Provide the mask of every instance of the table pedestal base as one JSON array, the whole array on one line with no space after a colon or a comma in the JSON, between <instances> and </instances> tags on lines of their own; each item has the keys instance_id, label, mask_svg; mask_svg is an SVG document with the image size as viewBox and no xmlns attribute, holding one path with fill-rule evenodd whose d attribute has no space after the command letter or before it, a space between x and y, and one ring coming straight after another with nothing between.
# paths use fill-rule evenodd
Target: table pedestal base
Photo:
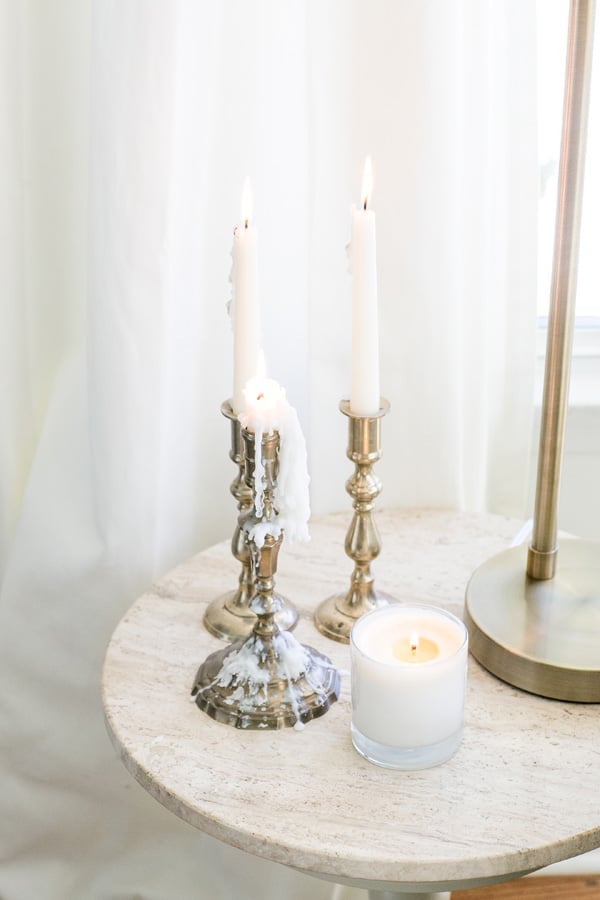
<instances>
[{"instance_id":1,"label":"table pedestal base","mask_svg":"<svg viewBox=\"0 0 600 900\"><path fill-rule=\"evenodd\" d=\"M448 892L424 893L411 891L407 893L403 892L370 890L368 894L369 900L451 900L451 894Z\"/></svg>"}]
</instances>

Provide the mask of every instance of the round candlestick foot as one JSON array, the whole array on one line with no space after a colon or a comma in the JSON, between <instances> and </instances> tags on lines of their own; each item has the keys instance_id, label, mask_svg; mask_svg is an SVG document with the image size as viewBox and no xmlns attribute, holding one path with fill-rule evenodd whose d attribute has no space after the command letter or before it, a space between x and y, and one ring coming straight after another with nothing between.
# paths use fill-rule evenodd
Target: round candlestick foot
<instances>
[{"instance_id":1,"label":"round candlestick foot","mask_svg":"<svg viewBox=\"0 0 600 900\"><path fill-rule=\"evenodd\" d=\"M249 636L252 631L257 619L256 615L249 609L249 596L240 596L240 590L227 592L218 597L209 604L204 615L204 625L209 632L220 639L232 642ZM298 622L298 613L292 603L277 593L273 599L282 603L281 609L275 614L275 622L281 631L292 631Z\"/></svg>"},{"instance_id":2,"label":"round candlestick foot","mask_svg":"<svg viewBox=\"0 0 600 900\"><path fill-rule=\"evenodd\" d=\"M197 705L215 720L239 728L249 729L274 730L289 726L302 727L304 723L323 715L338 697L340 689L340 676L329 659L312 648L301 644L290 634L282 632L274 635L268 645L256 634L212 654L200 665L191 694Z\"/></svg>"},{"instance_id":3,"label":"round candlestick foot","mask_svg":"<svg viewBox=\"0 0 600 900\"><path fill-rule=\"evenodd\" d=\"M552 580L533 580L526 575L527 546L523 545L509 549L487 561L475 571L467 587L464 619L469 632L471 653L488 670L510 684L541 696L569 701L600 702L600 544L571 538L560 542L556 575Z\"/></svg>"},{"instance_id":4,"label":"round candlestick foot","mask_svg":"<svg viewBox=\"0 0 600 900\"><path fill-rule=\"evenodd\" d=\"M331 596L322 602L318 607L314 615L314 623L317 629L327 637L342 643L349 643L351 630L355 622L364 614L374 609L398 602L395 598L390 595L380 591L372 590L367 601L366 599L356 605L352 605L349 601L347 593L341 592Z\"/></svg>"}]
</instances>

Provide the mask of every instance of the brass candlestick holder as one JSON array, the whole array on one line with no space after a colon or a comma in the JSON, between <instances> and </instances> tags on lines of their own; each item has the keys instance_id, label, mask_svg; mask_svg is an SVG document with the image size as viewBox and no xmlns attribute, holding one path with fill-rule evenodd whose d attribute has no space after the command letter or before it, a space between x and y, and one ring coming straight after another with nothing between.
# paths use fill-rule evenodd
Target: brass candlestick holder
<instances>
[{"instance_id":1,"label":"brass candlestick holder","mask_svg":"<svg viewBox=\"0 0 600 900\"><path fill-rule=\"evenodd\" d=\"M209 604L204 615L204 625L210 633L219 638L229 641L234 641L247 636L252 632L256 616L249 607L254 588L251 557L246 532L240 527L239 518L231 542L232 556L242 564L237 588L218 597ZM221 406L221 412L231 423L231 443L230 458L238 467L238 472L230 487L230 491L237 502L238 514L242 514L253 507L253 489L246 481L244 475L244 450L241 425L231 406L231 401L227 400ZM281 605L276 616L277 625L283 630L292 630L298 621L298 613L289 601L280 596Z\"/></svg>"},{"instance_id":2,"label":"brass candlestick holder","mask_svg":"<svg viewBox=\"0 0 600 900\"><path fill-rule=\"evenodd\" d=\"M274 578L283 535L273 503L273 495L279 467L279 433L263 435L259 451L262 455L264 495L261 516L257 515L255 501L252 508L240 513L240 528L247 536L254 577L255 592L249 606L255 618L250 636L210 655L199 668L192 691L196 704L216 720L239 728L256 729L277 729L289 726L302 727L305 722L323 715L340 694L340 676L329 659L308 646L300 644L292 634L281 630L275 618L283 602L274 592ZM254 432L243 429L242 434L245 447L245 477L248 488L253 485L255 452Z\"/></svg>"},{"instance_id":3,"label":"brass candlestick holder","mask_svg":"<svg viewBox=\"0 0 600 900\"><path fill-rule=\"evenodd\" d=\"M381 483L372 470L373 464L381 458L381 420L389 410L389 402L381 397L379 411L373 416L360 416L351 412L349 400L341 400L340 411L348 417L349 424L347 456L355 463L355 472L346 483L346 490L353 499L354 515L345 540L345 552L355 563L349 591L335 594L321 603L314 616L315 625L321 633L337 641L348 643L352 627L357 619L367 612L395 601L393 597L375 589L370 563L380 554L381 542L373 515L373 503L381 490Z\"/></svg>"}]
</instances>

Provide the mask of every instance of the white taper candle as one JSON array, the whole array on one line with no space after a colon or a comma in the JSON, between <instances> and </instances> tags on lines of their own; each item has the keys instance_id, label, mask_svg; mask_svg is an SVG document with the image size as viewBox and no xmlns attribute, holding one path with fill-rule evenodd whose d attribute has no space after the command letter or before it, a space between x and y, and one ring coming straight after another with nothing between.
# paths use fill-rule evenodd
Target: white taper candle
<instances>
[{"instance_id":1,"label":"white taper candle","mask_svg":"<svg viewBox=\"0 0 600 900\"><path fill-rule=\"evenodd\" d=\"M376 260L376 236L375 213L368 207L372 186L372 169L370 157L366 158L363 178L361 208L352 208L351 255L352 287L352 370L350 404L351 411L358 415L372 415L378 412L380 398L377 275Z\"/></svg>"},{"instance_id":2,"label":"white taper candle","mask_svg":"<svg viewBox=\"0 0 600 900\"><path fill-rule=\"evenodd\" d=\"M234 338L234 381L232 403L233 410L236 415L243 411L245 402L243 390L247 382L256 374L260 344L260 314L258 288L257 229L251 222L252 212L252 200L250 182L248 177L244 184L241 207L241 224L235 229L233 242L232 297L231 313Z\"/></svg>"}]
</instances>

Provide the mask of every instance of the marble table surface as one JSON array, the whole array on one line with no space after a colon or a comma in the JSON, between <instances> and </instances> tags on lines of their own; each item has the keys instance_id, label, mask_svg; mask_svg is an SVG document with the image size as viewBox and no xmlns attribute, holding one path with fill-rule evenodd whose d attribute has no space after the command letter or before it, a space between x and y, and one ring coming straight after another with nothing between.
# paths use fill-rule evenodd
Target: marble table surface
<instances>
[{"instance_id":1,"label":"marble table surface","mask_svg":"<svg viewBox=\"0 0 600 900\"><path fill-rule=\"evenodd\" d=\"M164 576L134 603L115 631L107 651L102 682L107 728L129 772L165 807L208 834L250 853L330 879L363 886L376 880L382 889L427 885L429 891L503 880L600 846L600 706L548 700L524 693L496 679L470 658L463 743L455 756L446 764L420 772L390 771L374 766L358 755L350 742L349 648L321 636L312 625L311 613L323 598L347 586L351 565L342 548L349 514L334 514L312 522L310 544L282 544L276 587L296 604L302 616L295 632L300 640L329 655L342 673L342 695L326 715L308 724L303 731L247 732L214 722L190 701L190 691L198 663L223 644L202 628L203 608L217 595L235 586L238 571L226 541L202 552ZM382 511L376 513L384 550L374 566L377 586L403 601L429 603L461 614L466 583L475 567L508 545L521 523L497 516L437 511Z\"/></svg>"}]
</instances>

